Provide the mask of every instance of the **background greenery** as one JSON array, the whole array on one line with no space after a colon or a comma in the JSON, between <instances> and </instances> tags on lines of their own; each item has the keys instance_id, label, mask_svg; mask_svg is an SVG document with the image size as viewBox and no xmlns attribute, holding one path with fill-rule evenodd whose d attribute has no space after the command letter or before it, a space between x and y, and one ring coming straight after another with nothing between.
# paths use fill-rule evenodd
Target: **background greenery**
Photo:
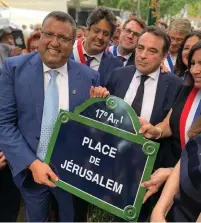
<instances>
[{"instance_id":1,"label":"background greenery","mask_svg":"<svg viewBox=\"0 0 201 223\"><path fill-rule=\"evenodd\" d=\"M174 15L178 14L181 10L187 4L189 11L189 16L201 16L201 0L159 0L160 2L160 17L164 17L166 15L174 16ZM122 9L132 11L132 8L136 13L137 5L138 1L140 2L140 14L143 19L147 20L150 2L150 0L103 0L99 0L99 4L108 7Z\"/></svg>"}]
</instances>

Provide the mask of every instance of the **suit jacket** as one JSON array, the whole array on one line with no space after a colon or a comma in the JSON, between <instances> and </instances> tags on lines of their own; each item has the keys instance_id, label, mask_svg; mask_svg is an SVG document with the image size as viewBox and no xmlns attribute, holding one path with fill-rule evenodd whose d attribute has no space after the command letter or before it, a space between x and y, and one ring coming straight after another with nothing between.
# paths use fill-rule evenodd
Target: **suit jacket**
<instances>
[{"instance_id":1,"label":"suit jacket","mask_svg":"<svg viewBox=\"0 0 201 223\"><path fill-rule=\"evenodd\" d=\"M160 73L160 74L157 87L155 100L153 108L151 117L150 122L154 125L160 122L165 118L169 111L172 107L182 87L182 80L178 77L175 75L171 73ZM108 83L107 87L110 92L111 95L114 95L123 99L124 99L126 93L134 75L136 70L135 66L131 66L127 66L123 68L119 68L115 69L111 75L110 79Z\"/></svg>"},{"instance_id":2,"label":"suit jacket","mask_svg":"<svg viewBox=\"0 0 201 223\"><path fill-rule=\"evenodd\" d=\"M133 65L135 64L135 51L133 51L133 52L129 58L126 64L126 66Z\"/></svg>"},{"instance_id":3,"label":"suit jacket","mask_svg":"<svg viewBox=\"0 0 201 223\"><path fill-rule=\"evenodd\" d=\"M182 88L182 80L174 74L170 73L160 73L160 74L156 91L156 95L151 117L150 122L154 125L162 121L166 116L176 100L177 96ZM127 66L123 68L119 68L115 69L111 75L110 79L108 83L107 88L110 92L110 94L124 99L125 96L136 70L135 65L131 66ZM173 154L171 152L171 145L169 139L164 139L160 141L161 144L154 167L155 170L161 167L170 167L170 164L174 158ZM156 201L158 199L158 195L154 195L143 205L138 221L143 221L141 222L147 221L153 209L153 205Z\"/></svg>"},{"instance_id":4,"label":"suit jacket","mask_svg":"<svg viewBox=\"0 0 201 223\"><path fill-rule=\"evenodd\" d=\"M108 46L107 50L112 53L116 58L117 56L118 45L114 45L109 47ZM125 66L132 65L134 65L135 53L135 49L129 58Z\"/></svg>"},{"instance_id":5,"label":"suit jacket","mask_svg":"<svg viewBox=\"0 0 201 223\"><path fill-rule=\"evenodd\" d=\"M105 50L102 57L101 62L99 66L98 72L100 73L100 85L102 86L106 86L111 74L114 69L118 67L122 67L123 66L123 62L118 58L112 55L113 54L106 50ZM75 59L72 53L71 58L71 59Z\"/></svg>"},{"instance_id":6,"label":"suit jacket","mask_svg":"<svg viewBox=\"0 0 201 223\"><path fill-rule=\"evenodd\" d=\"M3 71L0 77L0 147L4 153L9 163L15 181L18 186L21 186L26 175L26 169L33 161L37 159L36 153L40 135L43 109L44 99L44 75L42 62L38 53L33 53L6 59L3 67ZM89 90L92 85L99 85L99 76L98 72L94 71L83 65L69 59L68 64L69 92L69 110L73 111L75 107L79 105L89 98ZM76 94L71 93L76 89Z\"/></svg>"}]
</instances>

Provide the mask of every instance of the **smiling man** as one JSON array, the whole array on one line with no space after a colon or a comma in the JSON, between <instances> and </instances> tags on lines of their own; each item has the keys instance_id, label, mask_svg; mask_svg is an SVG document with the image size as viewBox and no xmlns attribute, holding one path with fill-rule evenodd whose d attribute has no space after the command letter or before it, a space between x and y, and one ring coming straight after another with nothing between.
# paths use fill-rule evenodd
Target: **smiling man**
<instances>
[{"instance_id":1,"label":"smiling man","mask_svg":"<svg viewBox=\"0 0 201 223\"><path fill-rule=\"evenodd\" d=\"M125 22L122 28L122 30L119 39L119 45L110 46L109 50L113 55L118 57L121 58L125 66L134 64L135 57L135 53L134 51L137 45L137 42L140 35L142 33L146 26L145 22L141 19L137 17L133 17L135 18L125 21Z\"/></svg>"},{"instance_id":2,"label":"smiling man","mask_svg":"<svg viewBox=\"0 0 201 223\"><path fill-rule=\"evenodd\" d=\"M0 78L0 147L8 161L8 164L12 172L14 180L20 191L25 203L27 219L28 222L41 222L49 220L50 196L52 194L58 202L59 210L59 221L70 222L74 220L74 212L72 195L57 187L50 179L57 181L58 179L51 167L43 162L46 154L49 141L59 110L64 109L69 111L73 111L75 107L79 105L89 98L89 90L92 85L99 85L99 74L86 66L69 59L72 52L75 37L76 25L74 21L67 13L61 12L51 12L44 20L42 26L41 35L38 48L39 53L33 53L11 58L5 60Z\"/></svg>"},{"instance_id":3,"label":"smiling man","mask_svg":"<svg viewBox=\"0 0 201 223\"><path fill-rule=\"evenodd\" d=\"M110 52L106 50L110 39L114 32L116 27L116 19L113 13L109 9L102 7L96 7L90 14L87 20L86 24L87 26L86 37L84 41L79 40L74 46L73 53L71 58L79 62L88 66L94 70L99 71L100 75L100 82L101 86L105 86L109 79L111 73L114 68L123 66L122 61L118 58L114 57Z\"/></svg>"}]
</instances>

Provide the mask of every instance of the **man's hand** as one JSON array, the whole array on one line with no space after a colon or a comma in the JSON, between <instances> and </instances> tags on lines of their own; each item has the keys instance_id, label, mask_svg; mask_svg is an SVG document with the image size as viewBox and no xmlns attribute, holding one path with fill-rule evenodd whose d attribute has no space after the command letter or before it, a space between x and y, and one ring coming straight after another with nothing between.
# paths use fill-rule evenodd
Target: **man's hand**
<instances>
[{"instance_id":1,"label":"man's hand","mask_svg":"<svg viewBox=\"0 0 201 223\"><path fill-rule=\"evenodd\" d=\"M21 55L22 51L22 49L18 47L14 47L11 51L11 57L12 57L16 56Z\"/></svg>"},{"instance_id":2,"label":"man's hand","mask_svg":"<svg viewBox=\"0 0 201 223\"><path fill-rule=\"evenodd\" d=\"M105 98L110 94L108 90L106 88L99 86L100 87L95 87L91 86L90 91L90 97L93 98Z\"/></svg>"},{"instance_id":3,"label":"man's hand","mask_svg":"<svg viewBox=\"0 0 201 223\"><path fill-rule=\"evenodd\" d=\"M161 71L162 73L171 72L166 66L164 63L164 61L162 62L161 63L160 68L161 66Z\"/></svg>"},{"instance_id":4,"label":"man's hand","mask_svg":"<svg viewBox=\"0 0 201 223\"><path fill-rule=\"evenodd\" d=\"M161 133L158 128L154 126L144 119L140 117L139 116L139 121L142 126L141 127L139 130L139 133L144 135L145 138L152 139L158 139L159 136L160 138L161 134Z\"/></svg>"},{"instance_id":5,"label":"man's hand","mask_svg":"<svg viewBox=\"0 0 201 223\"><path fill-rule=\"evenodd\" d=\"M142 183L141 186L147 188L147 191L144 197L143 203L144 201L145 203L147 199L158 191L160 188L167 180L172 171L171 168L159 168L152 174L150 180Z\"/></svg>"},{"instance_id":6,"label":"man's hand","mask_svg":"<svg viewBox=\"0 0 201 223\"><path fill-rule=\"evenodd\" d=\"M39 160L35 160L29 167L29 168L31 171L35 182L39 184L43 184L48 186L51 187L56 187L56 186L50 179L50 178L55 181L56 181L60 180L58 178L49 166L48 164L44 163Z\"/></svg>"},{"instance_id":7,"label":"man's hand","mask_svg":"<svg viewBox=\"0 0 201 223\"><path fill-rule=\"evenodd\" d=\"M4 152L0 152L0 169L3 169L7 164L6 158L3 153Z\"/></svg>"}]
</instances>

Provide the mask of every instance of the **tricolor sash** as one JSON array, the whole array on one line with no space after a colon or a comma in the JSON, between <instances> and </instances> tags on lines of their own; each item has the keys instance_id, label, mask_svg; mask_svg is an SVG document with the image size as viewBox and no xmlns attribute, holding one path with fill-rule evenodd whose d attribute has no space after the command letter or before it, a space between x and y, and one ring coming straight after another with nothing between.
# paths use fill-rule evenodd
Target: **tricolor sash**
<instances>
[{"instance_id":1,"label":"tricolor sash","mask_svg":"<svg viewBox=\"0 0 201 223\"><path fill-rule=\"evenodd\" d=\"M74 46L73 51L72 59L74 59L74 60L86 65L87 65L87 63L85 57L83 53L82 44L82 40L78 40L76 45Z\"/></svg>"},{"instance_id":2,"label":"tricolor sash","mask_svg":"<svg viewBox=\"0 0 201 223\"><path fill-rule=\"evenodd\" d=\"M181 147L183 150L185 146L189 139L188 134L189 131L192 125L193 121L197 119L200 114L201 106L201 90L197 89L198 88L193 88L188 97L181 114L180 121L180 139Z\"/></svg>"},{"instance_id":3,"label":"tricolor sash","mask_svg":"<svg viewBox=\"0 0 201 223\"><path fill-rule=\"evenodd\" d=\"M118 45L113 45L109 47L109 51L116 57L117 55L117 51Z\"/></svg>"},{"instance_id":4,"label":"tricolor sash","mask_svg":"<svg viewBox=\"0 0 201 223\"><path fill-rule=\"evenodd\" d=\"M171 72L174 73L174 66L169 52L167 58L167 59L169 67Z\"/></svg>"}]
</instances>

